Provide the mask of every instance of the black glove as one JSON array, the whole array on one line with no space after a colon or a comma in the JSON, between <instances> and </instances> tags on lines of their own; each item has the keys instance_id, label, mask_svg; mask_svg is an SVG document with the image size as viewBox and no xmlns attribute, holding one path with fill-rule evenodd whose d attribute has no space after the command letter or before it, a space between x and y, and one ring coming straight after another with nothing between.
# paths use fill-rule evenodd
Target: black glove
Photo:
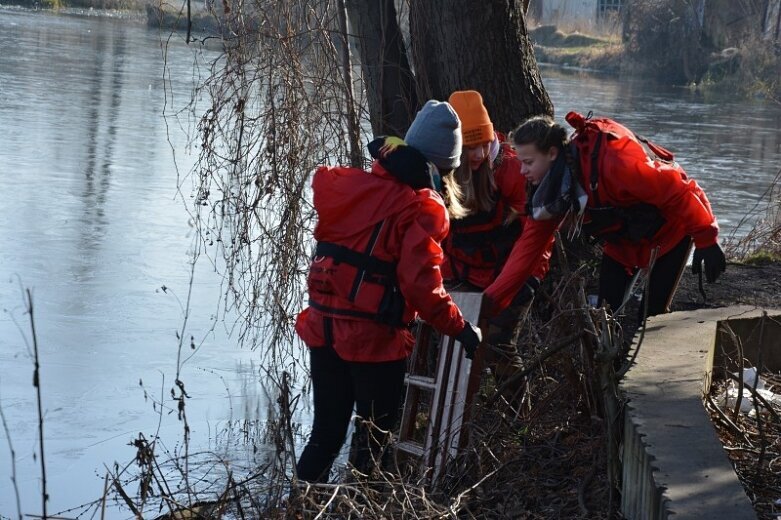
<instances>
[{"instance_id":1,"label":"black glove","mask_svg":"<svg viewBox=\"0 0 781 520\"><path fill-rule=\"evenodd\" d=\"M480 329L469 322L465 320L465 325L463 330L454 338L461 343L466 353L466 358L472 360L477 349L482 340L482 334Z\"/></svg>"},{"instance_id":2,"label":"black glove","mask_svg":"<svg viewBox=\"0 0 781 520\"><path fill-rule=\"evenodd\" d=\"M513 299L511 306L525 306L531 302L540 286L540 280L534 276L530 276L520 290Z\"/></svg>"},{"instance_id":3,"label":"black glove","mask_svg":"<svg viewBox=\"0 0 781 520\"><path fill-rule=\"evenodd\" d=\"M718 243L707 247L695 249L693 257L692 272L695 274L705 273L707 283L713 283L726 268L726 261L724 252ZM704 270L701 266L704 261Z\"/></svg>"}]
</instances>

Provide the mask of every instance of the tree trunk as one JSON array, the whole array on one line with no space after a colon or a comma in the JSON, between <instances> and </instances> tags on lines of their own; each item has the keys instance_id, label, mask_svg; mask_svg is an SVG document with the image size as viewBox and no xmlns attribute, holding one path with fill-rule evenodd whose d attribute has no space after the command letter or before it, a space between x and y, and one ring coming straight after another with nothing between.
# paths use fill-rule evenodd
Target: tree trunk
<instances>
[{"instance_id":1,"label":"tree trunk","mask_svg":"<svg viewBox=\"0 0 781 520\"><path fill-rule=\"evenodd\" d=\"M418 106L414 82L397 18L393 0L346 0L346 5L352 31L358 36L362 68L365 78L371 123L375 135L404 135Z\"/></svg>"},{"instance_id":2,"label":"tree trunk","mask_svg":"<svg viewBox=\"0 0 781 520\"><path fill-rule=\"evenodd\" d=\"M347 25L347 11L345 5L344 0L338 0L337 3L339 26L342 38L342 47L341 51L342 65L345 89L348 129L348 133L350 144L351 167L359 168L363 166L363 155L360 140L360 121L356 110L353 86L352 67L352 63Z\"/></svg>"},{"instance_id":3,"label":"tree trunk","mask_svg":"<svg viewBox=\"0 0 781 520\"><path fill-rule=\"evenodd\" d=\"M531 43L528 37L522 3L511 0L411 0L410 20L412 44L419 99L435 98L445 101L454 90L474 89L481 93L495 127L499 131L508 131L530 115L553 114L553 106L542 83Z\"/></svg>"}]
</instances>

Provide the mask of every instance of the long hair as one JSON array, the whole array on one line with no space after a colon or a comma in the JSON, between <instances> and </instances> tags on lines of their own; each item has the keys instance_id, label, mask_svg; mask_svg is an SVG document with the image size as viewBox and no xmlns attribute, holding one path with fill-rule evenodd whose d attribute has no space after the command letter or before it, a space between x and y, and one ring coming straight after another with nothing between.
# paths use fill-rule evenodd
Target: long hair
<instances>
[{"instance_id":1,"label":"long hair","mask_svg":"<svg viewBox=\"0 0 781 520\"><path fill-rule=\"evenodd\" d=\"M461 188L458 182L455 178L455 173L453 169L446 172L441 172L441 183L442 195L450 220L456 220L465 217L469 213L462 203L463 197Z\"/></svg>"},{"instance_id":2,"label":"long hair","mask_svg":"<svg viewBox=\"0 0 781 520\"><path fill-rule=\"evenodd\" d=\"M460 165L452 175L443 177L443 189L453 197L457 196L458 200L452 202L448 208L450 219L459 219L481 211L490 211L496 203L496 185L494 177L494 169L501 161L501 151L494 162L490 164L490 159L483 162L477 170L472 171L469 162L468 152L466 148L462 153Z\"/></svg>"}]
</instances>

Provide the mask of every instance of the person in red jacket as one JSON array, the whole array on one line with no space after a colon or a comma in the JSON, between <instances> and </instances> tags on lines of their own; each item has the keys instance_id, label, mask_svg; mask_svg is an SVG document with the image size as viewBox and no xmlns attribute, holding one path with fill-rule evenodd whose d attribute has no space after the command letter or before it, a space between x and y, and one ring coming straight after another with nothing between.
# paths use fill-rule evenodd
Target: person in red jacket
<instances>
[{"instance_id":1,"label":"person in red jacket","mask_svg":"<svg viewBox=\"0 0 781 520\"><path fill-rule=\"evenodd\" d=\"M479 92L471 90L453 92L448 100L461 120L461 132L463 143L461 164L453 174L442 178L442 190L451 220L450 232L443 243L445 257L442 272L448 287L482 291L492 283L503 267L514 244L522 234L525 223L526 182L521 172L521 165L514 151L501 134L496 132ZM547 249L538 261L520 292L509 309L490 323L487 340L492 347L486 354L486 361L499 376L522 366L517 350L516 334L530 307L534 294L548 270L552 244L551 238Z\"/></svg>"},{"instance_id":2,"label":"person in red jacket","mask_svg":"<svg viewBox=\"0 0 781 520\"><path fill-rule=\"evenodd\" d=\"M448 99L461 120L463 145L461 164L451 176L443 177L443 191L451 220L450 233L443 244L446 260L442 268L445 281L464 282L479 290L484 290L499 274L515 242L521 235L525 221L526 181L522 175L520 162L503 135L495 132L479 91L455 91ZM548 271L550 250L538 263L528 281L530 297Z\"/></svg>"},{"instance_id":3,"label":"person in red jacket","mask_svg":"<svg viewBox=\"0 0 781 520\"><path fill-rule=\"evenodd\" d=\"M319 217L313 234L317 242L308 277L309 306L299 314L295 329L309 348L314 402L314 416L312 434L297 463L297 478L312 482L326 482L333 463L343 443L354 408L358 417L349 461L360 473L369 474L382 455L388 432L394 427L402 394L406 362L415 341L408 326L418 315L442 333L458 338L470 359L482 338L478 328L466 321L444 288L439 267L443 259L440 243L448 233L449 223L444 204L434 189L427 158L398 138L379 138L368 145L375 159L370 171L345 167L319 167L313 177L313 203ZM453 150L460 147L458 120L450 107L440 103L429 127L432 134L449 132L452 137L443 154L459 159Z\"/></svg>"},{"instance_id":4,"label":"person in red jacket","mask_svg":"<svg viewBox=\"0 0 781 520\"><path fill-rule=\"evenodd\" d=\"M680 167L649 159L644 153L630 152L634 147L625 147L605 158L600 164L597 183L600 200L595 200L595 194L585 192L592 180L585 170L594 157L580 154L580 163L575 159L577 152L569 141L566 129L546 116L536 116L521 124L511 135L511 142L522 164L522 173L536 190L530 194L529 206L534 217L528 221L521 239L517 242L503 271L484 293L489 306L494 313L507 306L544 253L546 245L567 213L581 213L585 228L591 227L593 235L605 241L599 281L599 303L607 302L614 311L620 307L632 277L638 269L646 268L655 256L650 275L650 289L641 306L641 314L647 302L648 316L667 312L693 241L695 248L693 268L695 273L701 272L703 261L707 282L713 282L725 269L725 256L718 242L718 225L705 194L693 179L689 179ZM623 233L599 233L608 228L625 230ZM586 120L573 113L576 128ZM559 190L563 196L552 201L548 197ZM626 232L640 228L638 233Z\"/></svg>"}]
</instances>

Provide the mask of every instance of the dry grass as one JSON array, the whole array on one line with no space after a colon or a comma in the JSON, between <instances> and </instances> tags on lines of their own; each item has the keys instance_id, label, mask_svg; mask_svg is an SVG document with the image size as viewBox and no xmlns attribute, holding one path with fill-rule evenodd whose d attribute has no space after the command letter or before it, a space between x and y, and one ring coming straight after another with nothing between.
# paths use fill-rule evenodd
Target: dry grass
<instances>
[{"instance_id":1,"label":"dry grass","mask_svg":"<svg viewBox=\"0 0 781 520\"><path fill-rule=\"evenodd\" d=\"M712 58L709 68L702 81L703 88L738 95L745 98L758 98L781 104L781 44L756 36L746 39L735 48L727 49L720 54Z\"/></svg>"},{"instance_id":2,"label":"dry grass","mask_svg":"<svg viewBox=\"0 0 781 520\"><path fill-rule=\"evenodd\" d=\"M731 260L740 262L775 261L781 258L781 169L758 202L743 217L724 242L725 253Z\"/></svg>"},{"instance_id":3,"label":"dry grass","mask_svg":"<svg viewBox=\"0 0 781 520\"><path fill-rule=\"evenodd\" d=\"M624 53L623 46L619 44L601 44L587 47L567 47L563 48L540 46L535 46L535 56L539 63L545 63L613 73L620 72Z\"/></svg>"},{"instance_id":4,"label":"dry grass","mask_svg":"<svg viewBox=\"0 0 781 520\"><path fill-rule=\"evenodd\" d=\"M158 439L139 436L134 442L137 458L125 467L108 470L108 497L138 517L182 518L177 511L188 510L199 512L194 518L530 518L611 518L616 514L620 473L618 467L619 404L613 367L623 340L618 324L601 311L587 309L581 275L568 276L540 296L529 322L523 326L519 347L525 365L514 380L497 389L494 378L486 374L471 423L465 426L470 442L457 458L449 462L444 477L431 484L428 473L400 459L392 470L361 477L345 470L333 484L311 485L295 480L294 465L301 428L292 421L300 396L293 392L287 373L274 382L270 392L279 396L262 425L242 425L227 438L266 448L244 464L213 453L188 453L184 445L168 451ZM97 511L101 503L97 501L81 512Z\"/></svg>"}]
</instances>

